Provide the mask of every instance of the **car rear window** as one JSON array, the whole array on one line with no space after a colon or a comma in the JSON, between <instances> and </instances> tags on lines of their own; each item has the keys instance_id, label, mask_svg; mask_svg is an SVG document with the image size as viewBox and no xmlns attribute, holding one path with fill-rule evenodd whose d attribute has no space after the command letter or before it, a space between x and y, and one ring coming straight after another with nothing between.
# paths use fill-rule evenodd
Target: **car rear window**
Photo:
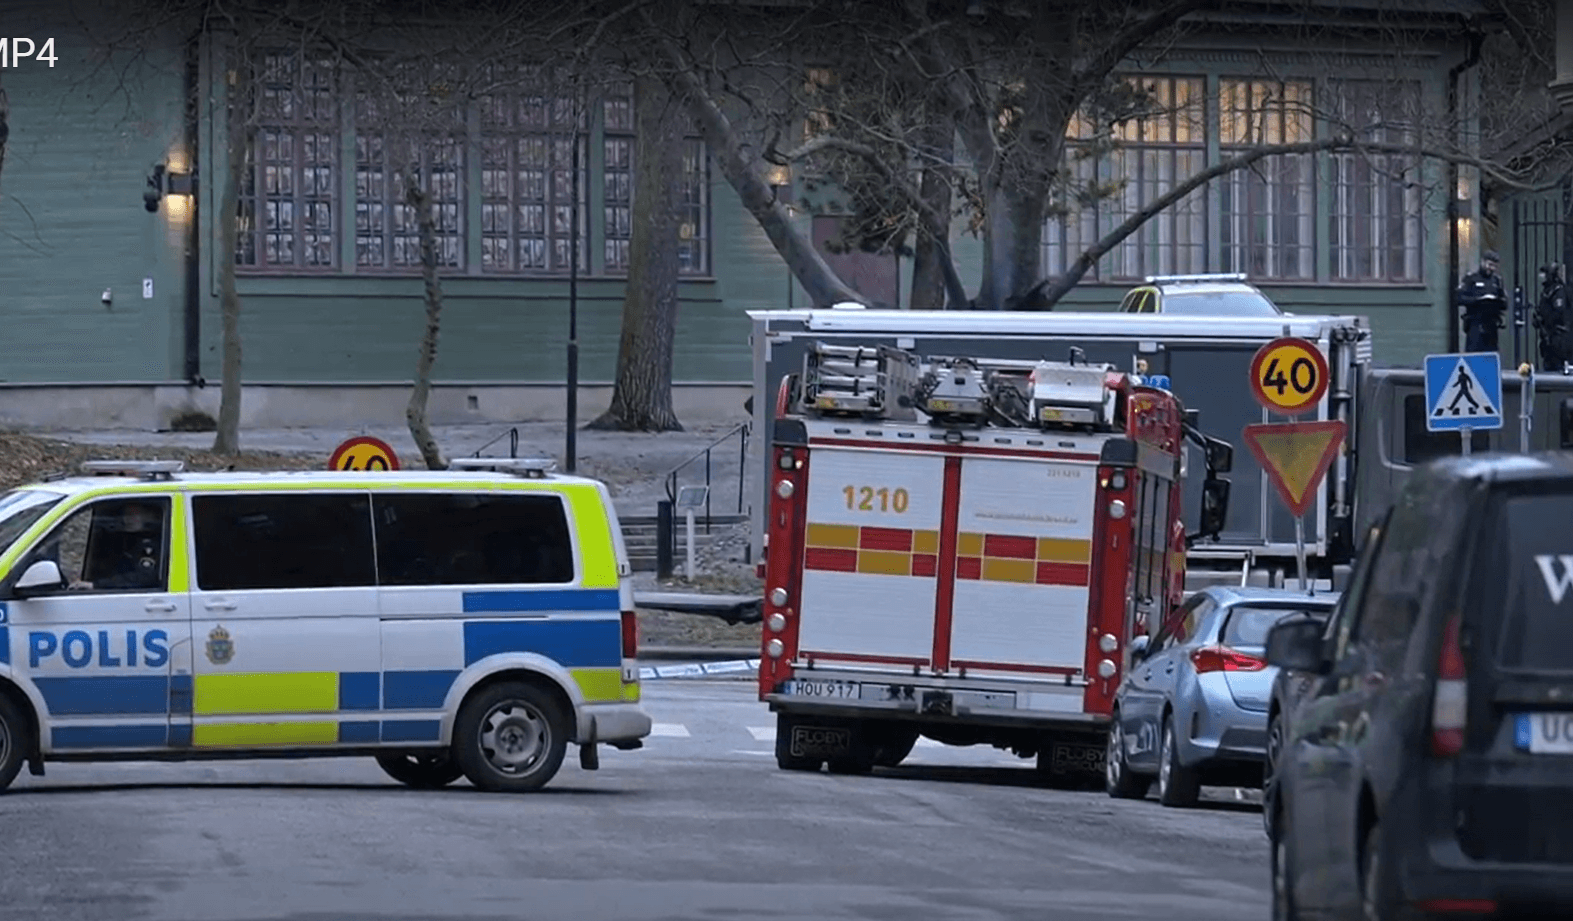
<instances>
[{"instance_id":1,"label":"car rear window","mask_svg":"<svg viewBox=\"0 0 1573 921\"><path fill-rule=\"evenodd\" d=\"M1497 500L1482 543L1470 601L1476 618L1499 618L1495 660L1504 669L1542 672L1573 672L1573 494L1550 494L1514 495ZM1476 620L1484 632L1490 633L1489 621Z\"/></svg>"},{"instance_id":2,"label":"car rear window","mask_svg":"<svg viewBox=\"0 0 1573 921\"><path fill-rule=\"evenodd\" d=\"M1239 605L1232 608L1224 628L1222 644L1233 649L1265 648L1268 631L1280 620L1298 614L1307 614L1325 620L1332 608L1320 606L1296 607L1257 607L1245 605Z\"/></svg>"}]
</instances>

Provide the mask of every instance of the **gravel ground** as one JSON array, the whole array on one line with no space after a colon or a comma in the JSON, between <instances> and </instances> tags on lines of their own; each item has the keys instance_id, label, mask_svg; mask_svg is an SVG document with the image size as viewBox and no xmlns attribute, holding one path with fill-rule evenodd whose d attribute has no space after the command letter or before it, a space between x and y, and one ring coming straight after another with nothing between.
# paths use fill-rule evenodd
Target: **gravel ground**
<instances>
[{"instance_id":1,"label":"gravel ground","mask_svg":"<svg viewBox=\"0 0 1573 921\"><path fill-rule=\"evenodd\" d=\"M213 434L133 431L93 432L67 431L48 433L51 437L19 432L0 432L0 489L6 489L53 474L74 471L82 461L94 459L178 459L193 471L322 469L331 450L347 433L290 430L275 432L242 432L241 444L258 446L229 458L205 450ZM694 424L686 432L655 435L624 433L580 432L578 473L605 481L622 515L654 515L656 501L665 496L665 479L670 470L725 433L732 423ZM658 581L653 573L636 573L635 589L735 594L761 592L761 583L742 556L750 535L747 522L718 536L698 557L696 579ZM759 647L759 624L730 625L712 616L640 610L641 645L722 648ZM740 464L735 439L712 455L712 485L718 497L715 513L734 513ZM498 427L452 427L437 434L449 455L471 455L498 436ZM519 455L548 454L560 457L561 425L520 424ZM414 454L412 444L406 451L394 432L362 432L386 438L410 467ZM702 482L702 461L679 476L682 483ZM486 455L507 455L509 445L506 439L483 450Z\"/></svg>"}]
</instances>

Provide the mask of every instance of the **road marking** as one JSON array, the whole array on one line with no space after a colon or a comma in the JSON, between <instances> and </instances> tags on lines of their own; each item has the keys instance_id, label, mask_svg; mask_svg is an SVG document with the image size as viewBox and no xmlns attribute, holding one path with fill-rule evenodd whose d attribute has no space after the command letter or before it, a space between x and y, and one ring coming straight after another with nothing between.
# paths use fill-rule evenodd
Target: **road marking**
<instances>
[{"instance_id":1,"label":"road marking","mask_svg":"<svg viewBox=\"0 0 1573 921\"><path fill-rule=\"evenodd\" d=\"M774 726L757 727L751 726L747 729L756 741L775 741L776 730Z\"/></svg>"},{"instance_id":2,"label":"road marking","mask_svg":"<svg viewBox=\"0 0 1573 921\"><path fill-rule=\"evenodd\" d=\"M690 732L684 724L660 723L653 723L650 734L652 736L685 738L690 737Z\"/></svg>"},{"instance_id":3,"label":"road marking","mask_svg":"<svg viewBox=\"0 0 1573 921\"><path fill-rule=\"evenodd\" d=\"M731 750L733 754L764 756L773 756L775 752L771 751L749 749L751 750Z\"/></svg>"}]
</instances>

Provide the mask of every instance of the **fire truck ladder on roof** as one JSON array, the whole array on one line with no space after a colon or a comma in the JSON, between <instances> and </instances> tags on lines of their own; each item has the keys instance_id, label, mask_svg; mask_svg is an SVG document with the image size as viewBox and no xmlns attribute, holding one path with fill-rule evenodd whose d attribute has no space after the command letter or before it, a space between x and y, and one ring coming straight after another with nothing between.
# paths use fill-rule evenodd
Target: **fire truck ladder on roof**
<instances>
[{"instance_id":1,"label":"fire truck ladder on roof","mask_svg":"<svg viewBox=\"0 0 1573 921\"><path fill-rule=\"evenodd\" d=\"M868 419L913 420L912 399L916 389L919 364L916 355L886 346L835 346L815 341L805 356L800 405L802 411L830 415L857 416Z\"/></svg>"}]
</instances>

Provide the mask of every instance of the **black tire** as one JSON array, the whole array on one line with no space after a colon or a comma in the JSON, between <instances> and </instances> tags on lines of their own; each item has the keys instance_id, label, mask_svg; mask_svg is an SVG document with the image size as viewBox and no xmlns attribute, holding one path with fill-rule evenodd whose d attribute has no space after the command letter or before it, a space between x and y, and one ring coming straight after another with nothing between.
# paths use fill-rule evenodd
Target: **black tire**
<instances>
[{"instance_id":1,"label":"black tire","mask_svg":"<svg viewBox=\"0 0 1573 921\"><path fill-rule=\"evenodd\" d=\"M31 741L28 723L21 711L6 697L0 694L0 791L6 790L18 775L27 757Z\"/></svg>"},{"instance_id":2,"label":"black tire","mask_svg":"<svg viewBox=\"0 0 1573 921\"><path fill-rule=\"evenodd\" d=\"M875 748L874 765L882 767L896 767L911 753L920 734L916 728L908 728L897 725L888 727L881 731L878 742Z\"/></svg>"},{"instance_id":3,"label":"black tire","mask_svg":"<svg viewBox=\"0 0 1573 921\"><path fill-rule=\"evenodd\" d=\"M1300 921L1300 914L1296 905L1292 883L1294 870L1293 851L1281 812L1273 822L1274 833L1270 841L1270 874L1273 921Z\"/></svg>"},{"instance_id":4,"label":"black tire","mask_svg":"<svg viewBox=\"0 0 1573 921\"><path fill-rule=\"evenodd\" d=\"M1199 799L1200 787L1199 779L1195 772L1180 763L1176 745L1172 717L1165 713L1160 744L1160 763L1158 781L1159 802L1166 807L1193 807Z\"/></svg>"},{"instance_id":5,"label":"black tire","mask_svg":"<svg viewBox=\"0 0 1573 921\"><path fill-rule=\"evenodd\" d=\"M565 756L570 728L568 719L551 694L531 684L511 681L493 685L473 695L460 709L454 732L454 759L465 777L478 789L494 792L526 792L540 789L556 775Z\"/></svg>"},{"instance_id":6,"label":"black tire","mask_svg":"<svg viewBox=\"0 0 1573 921\"><path fill-rule=\"evenodd\" d=\"M779 770L818 772L825 762L823 758L818 758L793 755L791 751L791 739L794 721L785 714L778 714L775 741L775 755Z\"/></svg>"},{"instance_id":7,"label":"black tire","mask_svg":"<svg viewBox=\"0 0 1573 921\"><path fill-rule=\"evenodd\" d=\"M1144 799L1151 787L1151 780L1132 773L1126 760L1119 714L1116 710L1108 730L1108 740L1105 758L1105 791L1111 798L1124 799Z\"/></svg>"},{"instance_id":8,"label":"black tire","mask_svg":"<svg viewBox=\"0 0 1573 921\"><path fill-rule=\"evenodd\" d=\"M464 773L449 753L432 755L411 755L397 754L379 755L376 759L379 766L394 780L416 789L438 789L458 780Z\"/></svg>"},{"instance_id":9,"label":"black tire","mask_svg":"<svg viewBox=\"0 0 1573 921\"><path fill-rule=\"evenodd\" d=\"M1270 716L1267 733L1264 758L1264 787L1271 782L1276 772L1278 762L1281 756L1283 741L1283 729L1281 713L1274 711Z\"/></svg>"}]
</instances>

